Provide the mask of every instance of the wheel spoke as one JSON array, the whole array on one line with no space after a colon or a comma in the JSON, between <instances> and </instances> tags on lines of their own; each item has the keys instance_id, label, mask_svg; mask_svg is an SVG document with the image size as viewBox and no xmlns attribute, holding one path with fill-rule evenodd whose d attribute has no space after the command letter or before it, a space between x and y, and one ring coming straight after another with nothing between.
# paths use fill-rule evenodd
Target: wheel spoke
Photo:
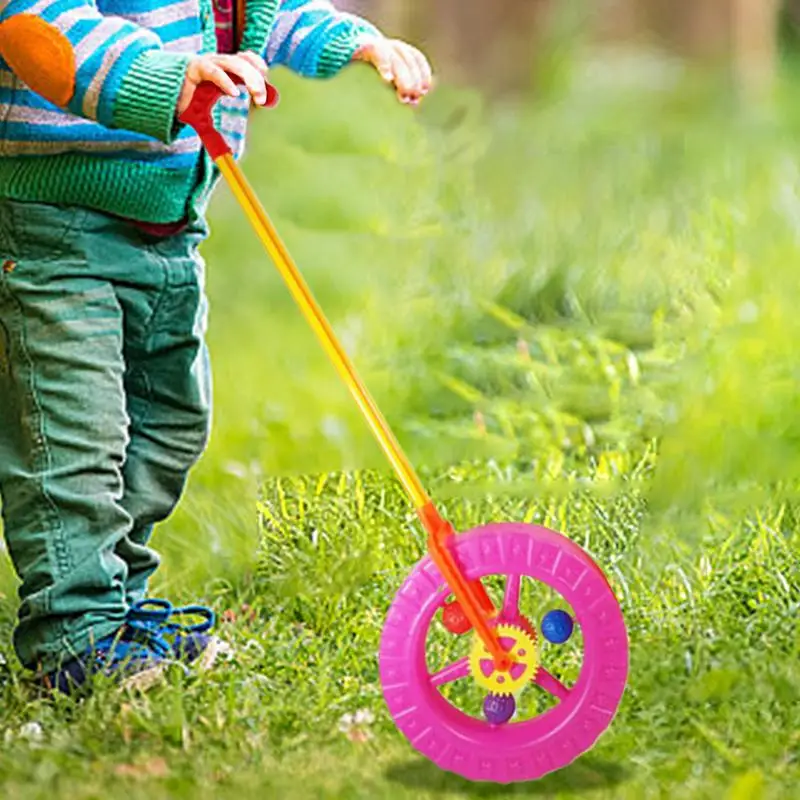
<instances>
[{"instance_id":1,"label":"wheel spoke","mask_svg":"<svg viewBox=\"0 0 800 800\"><path fill-rule=\"evenodd\" d=\"M429 677L434 688L470 676L469 657L464 657L442 669Z\"/></svg>"},{"instance_id":2,"label":"wheel spoke","mask_svg":"<svg viewBox=\"0 0 800 800\"><path fill-rule=\"evenodd\" d=\"M521 575L507 575L502 613L505 618L516 620L519 616L519 604L521 580Z\"/></svg>"},{"instance_id":3,"label":"wheel spoke","mask_svg":"<svg viewBox=\"0 0 800 800\"><path fill-rule=\"evenodd\" d=\"M548 693L562 701L567 699L570 695L570 690L554 676L545 669L540 667L537 672L534 682Z\"/></svg>"}]
</instances>

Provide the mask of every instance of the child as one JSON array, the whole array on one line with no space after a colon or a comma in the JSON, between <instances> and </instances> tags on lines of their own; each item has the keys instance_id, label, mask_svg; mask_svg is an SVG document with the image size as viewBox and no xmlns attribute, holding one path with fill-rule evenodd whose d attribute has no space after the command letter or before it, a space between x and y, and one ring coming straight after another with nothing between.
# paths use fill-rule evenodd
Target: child
<instances>
[{"instance_id":1,"label":"child","mask_svg":"<svg viewBox=\"0 0 800 800\"><path fill-rule=\"evenodd\" d=\"M188 474L205 447L209 426L210 384L204 335L206 306L199 246L207 234L204 213L217 175L193 131L177 121L201 81L213 81L227 93L221 104L220 128L241 153L249 103L264 104L267 65L283 65L312 79L333 76L354 59L372 63L404 102L417 102L432 85L426 58L408 44L386 39L370 23L336 10L327 0L247 0L214 0L158 0L0 0L0 493L6 541L21 582L21 608L13 642L22 664L37 671L48 686L68 693L99 672L125 684L149 685L169 663L208 664L214 656L213 614L203 607L173 609L168 602L148 597L148 582L160 561L148 544L154 525L171 515ZM230 76L240 77L247 89L240 95ZM203 618L198 625L185 625L188 616Z\"/></svg>"}]
</instances>

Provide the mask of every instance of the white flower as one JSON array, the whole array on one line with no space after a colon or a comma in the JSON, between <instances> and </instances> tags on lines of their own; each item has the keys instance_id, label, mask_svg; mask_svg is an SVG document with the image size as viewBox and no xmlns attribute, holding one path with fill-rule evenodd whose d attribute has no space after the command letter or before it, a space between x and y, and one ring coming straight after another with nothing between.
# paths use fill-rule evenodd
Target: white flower
<instances>
[{"instance_id":1,"label":"white flower","mask_svg":"<svg viewBox=\"0 0 800 800\"><path fill-rule=\"evenodd\" d=\"M252 653L257 658L265 658L266 652L262 644L255 639L249 639L242 648L247 654Z\"/></svg>"},{"instance_id":2,"label":"white flower","mask_svg":"<svg viewBox=\"0 0 800 800\"><path fill-rule=\"evenodd\" d=\"M353 714L348 713L343 715L340 719L338 727L339 731L343 733L347 733L353 726L355 719Z\"/></svg>"},{"instance_id":3,"label":"white flower","mask_svg":"<svg viewBox=\"0 0 800 800\"><path fill-rule=\"evenodd\" d=\"M39 743L44 737L42 726L36 722L29 722L20 727L19 737L25 739L31 743Z\"/></svg>"},{"instance_id":4,"label":"white flower","mask_svg":"<svg viewBox=\"0 0 800 800\"><path fill-rule=\"evenodd\" d=\"M229 662L234 660L236 655L235 649L228 641L218 640L217 645L217 657L224 662Z\"/></svg>"},{"instance_id":5,"label":"white flower","mask_svg":"<svg viewBox=\"0 0 800 800\"><path fill-rule=\"evenodd\" d=\"M371 725L375 721L374 714L368 709L363 709L358 711L357 711L354 717L354 721L356 725Z\"/></svg>"},{"instance_id":6,"label":"white flower","mask_svg":"<svg viewBox=\"0 0 800 800\"><path fill-rule=\"evenodd\" d=\"M372 735L367 729L374 721L374 715L367 709L363 709L353 713L348 713L343 715L340 719L338 727L339 731L345 735L354 743L363 743L371 739Z\"/></svg>"}]
</instances>

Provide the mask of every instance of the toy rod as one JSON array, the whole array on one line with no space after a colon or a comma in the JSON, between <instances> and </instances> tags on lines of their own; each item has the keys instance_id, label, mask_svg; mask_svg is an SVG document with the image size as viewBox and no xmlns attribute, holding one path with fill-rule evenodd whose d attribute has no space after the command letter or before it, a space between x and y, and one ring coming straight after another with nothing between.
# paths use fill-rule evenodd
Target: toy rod
<instances>
[{"instance_id":1,"label":"toy rod","mask_svg":"<svg viewBox=\"0 0 800 800\"><path fill-rule=\"evenodd\" d=\"M492 656L498 669L508 669L514 660L503 648L489 621L498 613L481 582L467 579L456 562L450 545L455 533L451 525L442 518L400 445L367 389L254 191L235 161L230 148L214 126L211 111L222 92L214 84L206 83L199 86L189 108L180 118L195 129L282 277L290 293L353 397L417 512L428 535L428 544L431 557L461 606L464 613ZM269 86L267 107L273 107L278 101L277 90Z\"/></svg>"}]
</instances>

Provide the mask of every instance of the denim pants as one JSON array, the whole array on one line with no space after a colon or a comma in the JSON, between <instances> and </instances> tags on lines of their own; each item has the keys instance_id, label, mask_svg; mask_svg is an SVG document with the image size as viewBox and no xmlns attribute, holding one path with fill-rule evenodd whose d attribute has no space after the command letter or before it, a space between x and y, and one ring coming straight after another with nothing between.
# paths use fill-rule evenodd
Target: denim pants
<instances>
[{"instance_id":1,"label":"denim pants","mask_svg":"<svg viewBox=\"0 0 800 800\"><path fill-rule=\"evenodd\" d=\"M183 233L165 240L152 239L126 222L84 209L0 201L0 495L6 543L21 583L19 621L13 640L23 665L48 671L119 628L131 603L143 597L160 558L148 545L154 525L169 516L181 495L189 471L206 446L210 415L210 378L205 333L204 265L198 249L206 234L204 223L197 223Z\"/></svg>"}]
</instances>

